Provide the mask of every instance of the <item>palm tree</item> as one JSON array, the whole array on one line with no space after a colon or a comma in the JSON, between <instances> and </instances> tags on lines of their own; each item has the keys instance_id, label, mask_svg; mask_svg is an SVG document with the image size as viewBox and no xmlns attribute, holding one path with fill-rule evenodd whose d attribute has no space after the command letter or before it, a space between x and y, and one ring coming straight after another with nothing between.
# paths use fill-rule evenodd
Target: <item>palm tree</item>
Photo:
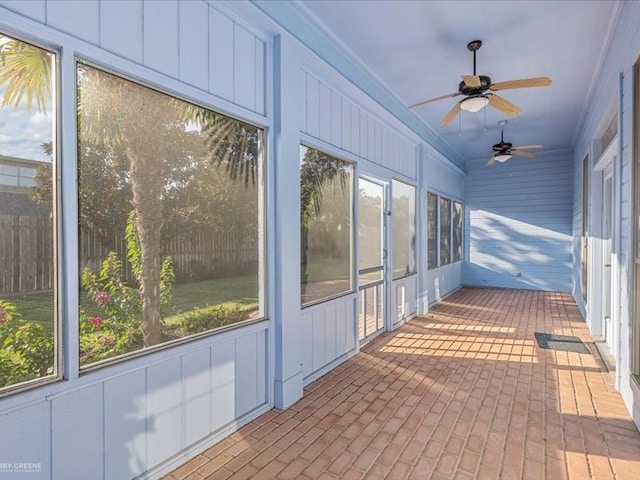
<instances>
[{"instance_id":1,"label":"palm tree","mask_svg":"<svg viewBox=\"0 0 640 480\"><path fill-rule=\"evenodd\" d=\"M192 124L206 133L212 162L225 168L231 178L243 180L246 185L256 183L259 145L259 130L229 118L186 103L91 67L80 65L78 69L78 109L79 151L81 168L96 160L84 155L111 151L113 156L124 156L128 165L126 176L131 192L130 201L136 212L135 228L140 242L142 272L139 287L142 304L143 346L152 346L161 342L160 317L160 276L162 263L161 244L163 224L163 199L171 182L169 169L180 170L180 139L185 137L185 125ZM30 111L34 106L41 112L45 112L51 95L52 73L52 55L44 50L7 37L0 37L0 86L6 86L2 103L17 109L25 102ZM89 176L80 171L80 196L89 198L91 185L86 182ZM41 189L44 194L49 186Z\"/></svg>"},{"instance_id":2,"label":"palm tree","mask_svg":"<svg viewBox=\"0 0 640 480\"><path fill-rule=\"evenodd\" d=\"M309 228L314 219L321 215L323 199L326 187L339 185L343 192L347 189L350 176L349 163L314 149L306 148L300 172L301 192L300 209L301 239L301 277L302 291L304 295L308 274L307 269Z\"/></svg>"},{"instance_id":3,"label":"palm tree","mask_svg":"<svg viewBox=\"0 0 640 480\"><path fill-rule=\"evenodd\" d=\"M159 285L161 265L161 233L165 219L163 215L163 202L168 187L170 169L175 169L176 153L181 147L173 143L171 132L189 125L205 133L211 163L224 168L231 179L240 180L247 186L257 183L260 148L260 130L236 120L184 102L91 67L80 65L78 69L78 93L79 153L84 156L85 146L104 151L110 148L126 158L129 167L126 176L130 185L132 205L137 212L135 225L140 241L142 273L139 287L143 306L143 346L155 345L161 342ZM35 107L45 113L52 89L52 55L44 50L0 35L0 86L6 86L2 103L18 109L25 99L28 110ZM346 163L310 148L301 169L301 232L303 267L306 263L306 247L309 223L314 215L320 212L324 184L337 181L343 190L347 187L348 174L345 168ZM86 187L80 184L81 196Z\"/></svg>"},{"instance_id":4,"label":"palm tree","mask_svg":"<svg viewBox=\"0 0 640 480\"><path fill-rule=\"evenodd\" d=\"M8 37L0 36L0 86L7 85L3 97L3 106L10 106L17 110L22 103L26 94L26 105L28 112L32 110L34 100L39 111L45 113L51 97L52 83L52 55L44 50Z\"/></svg>"}]
</instances>

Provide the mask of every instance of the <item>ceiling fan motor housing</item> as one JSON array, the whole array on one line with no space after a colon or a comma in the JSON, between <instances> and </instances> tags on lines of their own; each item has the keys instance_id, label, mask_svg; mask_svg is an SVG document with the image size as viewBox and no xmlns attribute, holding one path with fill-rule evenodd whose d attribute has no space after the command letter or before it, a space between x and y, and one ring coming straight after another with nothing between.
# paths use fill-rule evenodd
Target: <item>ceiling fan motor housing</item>
<instances>
[{"instance_id":1,"label":"ceiling fan motor housing","mask_svg":"<svg viewBox=\"0 0 640 480\"><path fill-rule=\"evenodd\" d=\"M496 152L509 152L513 146L512 143L508 142L500 142L502 143L495 144L492 146L492 150Z\"/></svg>"},{"instance_id":2,"label":"ceiling fan motor housing","mask_svg":"<svg viewBox=\"0 0 640 480\"><path fill-rule=\"evenodd\" d=\"M467 95L480 95L488 89L491 84L491 78L483 75L479 75L480 83L480 87L470 87L466 85L464 81L460 81L458 90L462 94Z\"/></svg>"}]
</instances>

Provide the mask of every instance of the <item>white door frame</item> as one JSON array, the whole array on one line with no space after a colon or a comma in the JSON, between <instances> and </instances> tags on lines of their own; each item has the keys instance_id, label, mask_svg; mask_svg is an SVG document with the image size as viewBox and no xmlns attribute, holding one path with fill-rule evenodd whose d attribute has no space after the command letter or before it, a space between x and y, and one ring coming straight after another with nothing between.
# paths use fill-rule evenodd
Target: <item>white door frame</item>
<instances>
[{"instance_id":1,"label":"white door frame","mask_svg":"<svg viewBox=\"0 0 640 480\"><path fill-rule=\"evenodd\" d=\"M390 178L389 180L360 171L357 180L358 183L361 179L382 187L383 194L382 217L382 243L381 247L383 252L382 265L382 322L383 326L381 330L375 332L367 335L362 339L359 338L360 306L359 295L358 298L357 318L358 324L357 329L359 341L365 343L371 339L384 331L389 331L390 314L390 302L389 261L389 225L388 214L390 197L389 192ZM358 291L360 290L358 260L356 263L356 282ZM358 258L360 249L359 240L359 235L357 235L358 242L357 246ZM356 217L359 225L359 210ZM358 206L359 204L359 190L358 192Z\"/></svg>"},{"instance_id":2,"label":"white door frame","mask_svg":"<svg viewBox=\"0 0 640 480\"><path fill-rule=\"evenodd\" d=\"M591 177L591 188L590 249L588 271L590 307L587 313L587 323L593 336L604 336L604 313L603 294L604 282L602 274L605 264L611 264L611 289L610 293L611 305L612 338L610 343L614 347L611 353L618 359L618 324L620 320L619 310L620 300L619 279L620 271L617 245L620 233L619 179L617 173L618 138L610 143L594 165ZM611 240L611 259L603 258L604 245L603 234L603 227L604 183L609 177L611 181L611 203L612 207Z\"/></svg>"}]
</instances>

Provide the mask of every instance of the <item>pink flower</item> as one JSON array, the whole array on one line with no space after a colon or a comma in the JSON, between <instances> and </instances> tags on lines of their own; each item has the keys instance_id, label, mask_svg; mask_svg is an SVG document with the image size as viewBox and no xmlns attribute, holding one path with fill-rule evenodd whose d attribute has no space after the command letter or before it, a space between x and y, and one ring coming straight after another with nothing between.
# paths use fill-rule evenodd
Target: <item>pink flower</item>
<instances>
[{"instance_id":1,"label":"pink flower","mask_svg":"<svg viewBox=\"0 0 640 480\"><path fill-rule=\"evenodd\" d=\"M2 317L0 317L0 325L4 324L7 321L6 318Z\"/></svg>"},{"instance_id":2,"label":"pink flower","mask_svg":"<svg viewBox=\"0 0 640 480\"><path fill-rule=\"evenodd\" d=\"M103 345L107 346L112 344L115 342L115 338L114 337L109 335L104 335L100 340Z\"/></svg>"},{"instance_id":3,"label":"pink flower","mask_svg":"<svg viewBox=\"0 0 640 480\"><path fill-rule=\"evenodd\" d=\"M96 328L100 328L102 324L102 318L98 316L94 317L90 317L89 322L95 326Z\"/></svg>"},{"instance_id":4,"label":"pink flower","mask_svg":"<svg viewBox=\"0 0 640 480\"><path fill-rule=\"evenodd\" d=\"M94 296L94 301L99 305L103 305L111 301L111 297L110 296L107 292L101 291Z\"/></svg>"}]
</instances>

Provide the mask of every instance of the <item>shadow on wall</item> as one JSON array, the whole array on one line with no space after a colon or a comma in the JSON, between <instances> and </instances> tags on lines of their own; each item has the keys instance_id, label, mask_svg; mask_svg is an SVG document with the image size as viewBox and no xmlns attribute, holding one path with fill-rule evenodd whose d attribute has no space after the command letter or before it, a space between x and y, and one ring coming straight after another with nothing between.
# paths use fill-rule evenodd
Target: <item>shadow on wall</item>
<instances>
[{"instance_id":1,"label":"shadow on wall","mask_svg":"<svg viewBox=\"0 0 640 480\"><path fill-rule=\"evenodd\" d=\"M542 155L535 159L514 158L506 163L490 167L485 166L486 159L472 160L467 163L468 176L464 180L465 196L465 207L475 215L471 217L472 222L482 222L482 217L476 215L485 213L497 218L509 219L527 226L561 234L571 235L573 226L573 193L572 158L568 155Z\"/></svg>"},{"instance_id":2,"label":"shadow on wall","mask_svg":"<svg viewBox=\"0 0 640 480\"><path fill-rule=\"evenodd\" d=\"M475 223L470 236L468 261L465 265L464 276L466 284L511 288L538 289L567 292L571 290L571 267L572 263L571 246L571 238L569 234L551 230L487 212L470 212L471 217L482 217L482 221Z\"/></svg>"},{"instance_id":3,"label":"shadow on wall","mask_svg":"<svg viewBox=\"0 0 640 480\"><path fill-rule=\"evenodd\" d=\"M569 154L539 155L535 160L515 158L504 164L486 168L486 159L471 160L467 164L468 175L465 179L466 261L464 271L464 283L471 285L564 291L570 291L572 284L572 241L573 221L572 160Z\"/></svg>"}]
</instances>

